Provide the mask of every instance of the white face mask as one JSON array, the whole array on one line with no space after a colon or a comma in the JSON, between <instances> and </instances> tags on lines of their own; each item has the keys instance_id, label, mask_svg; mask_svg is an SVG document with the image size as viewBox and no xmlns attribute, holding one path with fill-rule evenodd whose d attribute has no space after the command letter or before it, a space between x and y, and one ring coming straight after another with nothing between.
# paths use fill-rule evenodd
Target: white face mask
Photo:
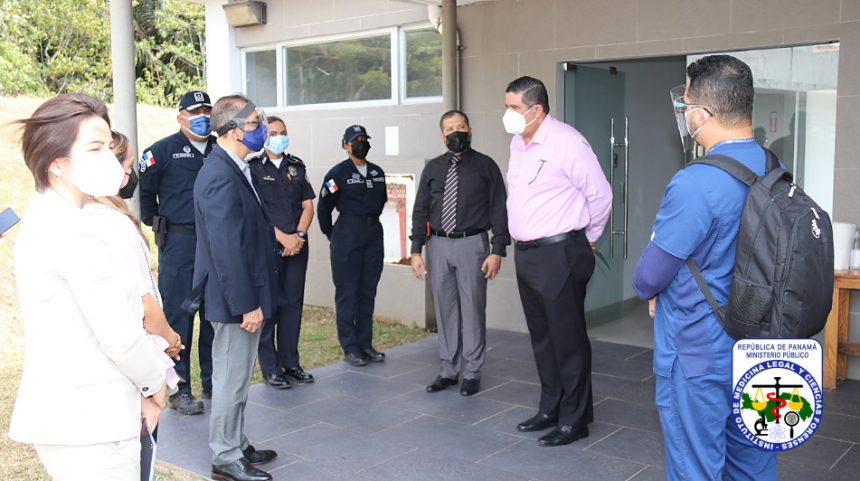
<instances>
[{"instance_id":1,"label":"white face mask","mask_svg":"<svg viewBox=\"0 0 860 481\"><path fill-rule=\"evenodd\" d=\"M104 150L97 153L90 153L77 159L71 159L71 172L68 176L68 180L83 193L94 197L111 196L118 194L125 172L111 150Z\"/></svg>"},{"instance_id":2,"label":"white face mask","mask_svg":"<svg viewBox=\"0 0 860 481\"><path fill-rule=\"evenodd\" d=\"M534 117L532 121L526 122L525 114L532 110L535 106L533 106L526 111L525 113L521 114L510 109L507 109L502 119L504 127L507 133L517 135L522 134L526 127L535 121Z\"/></svg>"}]
</instances>

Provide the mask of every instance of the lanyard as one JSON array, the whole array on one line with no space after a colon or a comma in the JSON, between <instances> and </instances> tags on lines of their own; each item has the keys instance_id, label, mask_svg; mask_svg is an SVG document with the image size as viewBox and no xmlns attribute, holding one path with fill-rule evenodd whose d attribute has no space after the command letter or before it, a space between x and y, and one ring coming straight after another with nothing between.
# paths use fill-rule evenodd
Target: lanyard
<instances>
[{"instance_id":1,"label":"lanyard","mask_svg":"<svg viewBox=\"0 0 860 481\"><path fill-rule=\"evenodd\" d=\"M747 138L745 139L731 139L723 141L711 147L708 152L709 154L719 147L724 145L737 144L741 144L754 143L756 139L752 138Z\"/></svg>"}]
</instances>

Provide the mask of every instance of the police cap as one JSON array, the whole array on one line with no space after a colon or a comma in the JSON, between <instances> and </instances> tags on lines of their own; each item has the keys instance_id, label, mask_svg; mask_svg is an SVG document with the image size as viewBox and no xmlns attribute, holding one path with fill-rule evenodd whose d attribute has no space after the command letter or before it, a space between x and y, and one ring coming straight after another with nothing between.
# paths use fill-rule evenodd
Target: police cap
<instances>
[{"instance_id":1,"label":"police cap","mask_svg":"<svg viewBox=\"0 0 860 481\"><path fill-rule=\"evenodd\" d=\"M183 95L179 103L179 110L191 111L201 107L212 107L211 101L209 96L206 92L200 91L190 91Z\"/></svg>"}]
</instances>

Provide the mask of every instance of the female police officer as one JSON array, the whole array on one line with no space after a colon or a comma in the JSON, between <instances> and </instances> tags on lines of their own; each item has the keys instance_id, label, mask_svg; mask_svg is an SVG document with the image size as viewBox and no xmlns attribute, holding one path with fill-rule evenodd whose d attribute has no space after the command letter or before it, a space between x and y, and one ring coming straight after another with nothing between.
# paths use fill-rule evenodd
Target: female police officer
<instances>
[{"instance_id":1,"label":"female police officer","mask_svg":"<svg viewBox=\"0 0 860 481\"><path fill-rule=\"evenodd\" d=\"M318 201L318 218L322 232L329 238L332 275L335 286L336 320L339 340L345 355L344 360L353 366L364 366L367 361L378 362L384 361L385 355L372 347L372 320L376 291L383 267L383 231L379 219L387 199L385 175L380 167L365 160L370 147L366 129L358 124L346 129L342 139L342 147L350 157L336 165L325 176ZM336 208L340 212L336 224L332 227L332 211Z\"/></svg>"}]
</instances>

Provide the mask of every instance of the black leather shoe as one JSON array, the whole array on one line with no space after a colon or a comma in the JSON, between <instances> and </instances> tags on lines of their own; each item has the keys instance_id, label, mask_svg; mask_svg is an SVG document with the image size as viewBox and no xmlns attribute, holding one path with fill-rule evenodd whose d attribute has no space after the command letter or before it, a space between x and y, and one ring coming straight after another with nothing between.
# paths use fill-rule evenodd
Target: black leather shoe
<instances>
[{"instance_id":1,"label":"black leather shoe","mask_svg":"<svg viewBox=\"0 0 860 481\"><path fill-rule=\"evenodd\" d=\"M538 444L542 446L552 447L566 445L571 443L579 439L587 437L589 434L588 428L586 426L579 428L569 425L558 425L554 430L538 439Z\"/></svg>"},{"instance_id":2,"label":"black leather shoe","mask_svg":"<svg viewBox=\"0 0 860 481\"><path fill-rule=\"evenodd\" d=\"M210 388L204 388L206 387L202 388L202 398L205 399L210 399L211 401L212 395L212 389Z\"/></svg>"},{"instance_id":3,"label":"black leather shoe","mask_svg":"<svg viewBox=\"0 0 860 481\"><path fill-rule=\"evenodd\" d=\"M556 425L558 421L558 417L544 413L540 413L518 424L517 429L522 432L527 432L540 431Z\"/></svg>"},{"instance_id":4,"label":"black leather shoe","mask_svg":"<svg viewBox=\"0 0 860 481\"><path fill-rule=\"evenodd\" d=\"M464 396L470 396L474 395L479 392L480 388L480 379L464 379L461 384L460 394Z\"/></svg>"},{"instance_id":5,"label":"black leather shoe","mask_svg":"<svg viewBox=\"0 0 860 481\"><path fill-rule=\"evenodd\" d=\"M313 375L304 371L301 367L296 367L294 368L285 368L282 373L286 377L290 379L299 384L313 383L314 379Z\"/></svg>"},{"instance_id":6,"label":"black leather shoe","mask_svg":"<svg viewBox=\"0 0 860 481\"><path fill-rule=\"evenodd\" d=\"M204 407L203 402L196 399L194 397L190 392L180 392L170 397L169 402L170 407L179 413L185 415L196 415L204 412Z\"/></svg>"},{"instance_id":7,"label":"black leather shoe","mask_svg":"<svg viewBox=\"0 0 860 481\"><path fill-rule=\"evenodd\" d=\"M251 466L248 460L244 458L241 458L233 463L222 465L212 465L211 478L217 481L272 481L272 476L268 473Z\"/></svg>"},{"instance_id":8,"label":"black leather shoe","mask_svg":"<svg viewBox=\"0 0 860 481\"><path fill-rule=\"evenodd\" d=\"M372 347L368 348L362 349L361 354L367 361L374 362L383 362L385 359L385 354L381 352L377 351Z\"/></svg>"},{"instance_id":9,"label":"black leather shoe","mask_svg":"<svg viewBox=\"0 0 860 481\"><path fill-rule=\"evenodd\" d=\"M278 373L270 375L264 375L263 378L266 383L273 387L277 389L288 389L292 387L290 381L281 373Z\"/></svg>"},{"instance_id":10,"label":"black leather shoe","mask_svg":"<svg viewBox=\"0 0 860 481\"><path fill-rule=\"evenodd\" d=\"M242 451L243 454L250 464L255 465L264 464L273 460L277 457L277 453L273 450L256 450L251 444L247 448Z\"/></svg>"},{"instance_id":11,"label":"black leather shoe","mask_svg":"<svg viewBox=\"0 0 860 481\"><path fill-rule=\"evenodd\" d=\"M347 352L344 356L344 361L353 366L366 366L367 362L362 355L354 352Z\"/></svg>"},{"instance_id":12,"label":"black leather shoe","mask_svg":"<svg viewBox=\"0 0 860 481\"><path fill-rule=\"evenodd\" d=\"M457 379L446 378L439 376L432 383L426 387L426 392L437 392L445 389L450 386L457 385Z\"/></svg>"}]
</instances>

